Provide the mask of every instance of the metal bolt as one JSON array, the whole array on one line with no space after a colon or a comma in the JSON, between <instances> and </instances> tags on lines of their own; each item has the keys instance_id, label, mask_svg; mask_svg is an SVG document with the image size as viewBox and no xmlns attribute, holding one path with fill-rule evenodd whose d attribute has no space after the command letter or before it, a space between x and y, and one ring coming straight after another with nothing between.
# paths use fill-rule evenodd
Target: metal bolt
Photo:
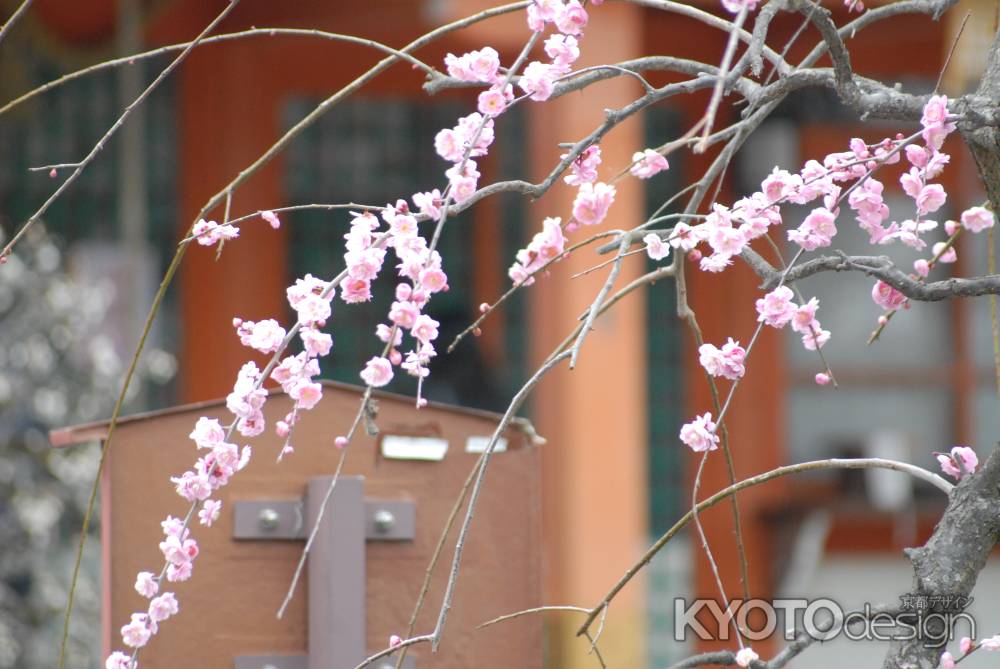
<instances>
[{"instance_id":1,"label":"metal bolt","mask_svg":"<svg viewBox=\"0 0 1000 669\"><path fill-rule=\"evenodd\" d=\"M278 527L280 519L280 514L274 509L269 507L261 510L258 515L258 525L263 530L273 530Z\"/></svg>"},{"instance_id":2,"label":"metal bolt","mask_svg":"<svg viewBox=\"0 0 1000 669\"><path fill-rule=\"evenodd\" d=\"M381 533L386 533L391 530L395 523L395 516L391 511L384 509L378 509L373 515L373 523L375 530Z\"/></svg>"}]
</instances>

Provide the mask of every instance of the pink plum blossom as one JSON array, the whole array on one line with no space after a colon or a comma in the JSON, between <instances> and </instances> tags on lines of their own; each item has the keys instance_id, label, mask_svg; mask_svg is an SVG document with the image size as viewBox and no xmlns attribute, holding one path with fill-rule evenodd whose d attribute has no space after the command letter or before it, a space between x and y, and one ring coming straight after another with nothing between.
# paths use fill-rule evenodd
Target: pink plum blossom
<instances>
[{"instance_id":1,"label":"pink plum blossom","mask_svg":"<svg viewBox=\"0 0 1000 669\"><path fill-rule=\"evenodd\" d=\"M153 597L158 591L159 587L156 575L151 572L145 571L138 573L136 578L135 589L141 596L148 598Z\"/></svg>"},{"instance_id":2,"label":"pink plum blossom","mask_svg":"<svg viewBox=\"0 0 1000 669\"><path fill-rule=\"evenodd\" d=\"M303 300L310 296L319 296L329 288L329 283L317 278L310 274L306 274L305 278L297 279L295 283L286 289L286 294L288 302L293 309ZM367 217L377 223L373 216L367 213ZM366 217L360 217L354 221L362 220ZM332 299L332 294L327 298Z\"/></svg>"},{"instance_id":3,"label":"pink plum blossom","mask_svg":"<svg viewBox=\"0 0 1000 669\"><path fill-rule=\"evenodd\" d=\"M148 617L147 614L139 613L133 613L130 622L121 628L121 632L123 643L127 646L135 648L140 648L146 645L152 635L147 621Z\"/></svg>"},{"instance_id":4,"label":"pink plum blossom","mask_svg":"<svg viewBox=\"0 0 1000 669\"><path fill-rule=\"evenodd\" d=\"M745 7L747 12L752 12L756 8L757 0L722 0L723 7L732 14L739 14Z\"/></svg>"},{"instance_id":5,"label":"pink plum blossom","mask_svg":"<svg viewBox=\"0 0 1000 669\"><path fill-rule=\"evenodd\" d=\"M588 20L588 15L586 11L578 0L569 0L566 4L558 8L555 18L555 22L558 29L561 33L568 35L580 35L587 24Z\"/></svg>"},{"instance_id":6,"label":"pink plum blossom","mask_svg":"<svg viewBox=\"0 0 1000 669\"><path fill-rule=\"evenodd\" d=\"M272 211L268 210L260 212L261 218L268 222L270 226L274 229L280 229L280 221L276 213Z\"/></svg>"},{"instance_id":7,"label":"pink plum blossom","mask_svg":"<svg viewBox=\"0 0 1000 669\"><path fill-rule=\"evenodd\" d=\"M695 229L685 223L681 222L675 225L669 241L672 247L679 248L685 252L691 251L700 241Z\"/></svg>"},{"instance_id":8,"label":"pink plum blossom","mask_svg":"<svg viewBox=\"0 0 1000 669\"><path fill-rule=\"evenodd\" d=\"M816 208L808 215L798 229L788 231L788 239L794 242L807 251L812 251L818 248L829 246L832 242L832 238L837 232L835 221L836 216L825 208Z\"/></svg>"},{"instance_id":9,"label":"pink plum blossom","mask_svg":"<svg viewBox=\"0 0 1000 669\"><path fill-rule=\"evenodd\" d=\"M376 337L385 343L389 343L391 337L393 346L399 346L402 341L402 333L398 328L394 329L384 324L379 324L376 328Z\"/></svg>"},{"instance_id":10,"label":"pink plum blossom","mask_svg":"<svg viewBox=\"0 0 1000 669\"><path fill-rule=\"evenodd\" d=\"M491 47L484 47L483 49L469 52L457 57L450 53L445 57L445 62L449 75L464 81L490 83L495 82L500 65L498 52Z\"/></svg>"},{"instance_id":11,"label":"pink plum blossom","mask_svg":"<svg viewBox=\"0 0 1000 669\"><path fill-rule=\"evenodd\" d=\"M940 262L948 264L949 263L953 263L957 261L957 252L954 246L950 246L945 242L936 242L932 248L932 254Z\"/></svg>"},{"instance_id":12,"label":"pink plum blossom","mask_svg":"<svg viewBox=\"0 0 1000 669\"><path fill-rule=\"evenodd\" d=\"M332 311L329 299L316 295L308 295L296 304L294 308L298 315L299 321L306 325L318 324L326 321L331 315ZM276 336L272 332L272 337ZM273 343L273 339L268 341Z\"/></svg>"},{"instance_id":13,"label":"pink plum blossom","mask_svg":"<svg viewBox=\"0 0 1000 669\"><path fill-rule=\"evenodd\" d=\"M559 68L568 70L570 65L576 61L580 55L580 51L577 39L571 35L553 34L545 41L544 46L545 52L552 60L554 65Z\"/></svg>"},{"instance_id":14,"label":"pink plum blossom","mask_svg":"<svg viewBox=\"0 0 1000 669\"><path fill-rule=\"evenodd\" d=\"M596 181L598 177L597 167L602 163L600 146L593 145L583 150L570 164L570 173L564 177L564 182L572 186L579 186L584 183L590 183ZM565 160L569 154L563 154L560 159Z\"/></svg>"},{"instance_id":15,"label":"pink plum blossom","mask_svg":"<svg viewBox=\"0 0 1000 669\"><path fill-rule=\"evenodd\" d=\"M818 299L813 297L805 304L795 307L792 317L790 321L793 331L800 333L806 333L812 331L814 325L818 327L818 322L816 319L816 312L818 308Z\"/></svg>"},{"instance_id":16,"label":"pink plum blossom","mask_svg":"<svg viewBox=\"0 0 1000 669\"><path fill-rule=\"evenodd\" d=\"M696 452L701 452L715 450L718 446L720 439L715 433L716 425L712 420L712 413L705 413L683 426L680 431L680 440Z\"/></svg>"},{"instance_id":17,"label":"pink plum blossom","mask_svg":"<svg viewBox=\"0 0 1000 669\"><path fill-rule=\"evenodd\" d=\"M656 174L669 168L669 164L666 158L659 153L651 149L646 149L643 151L634 153L632 157L632 165L630 169L631 174L641 179L648 179Z\"/></svg>"},{"instance_id":18,"label":"pink plum blossom","mask_svg":"<svg viewBox=\"0 0 1000 669\"><path fill-rule=\"evenodd\" d=\"M273 318L257 322L249 321L241 321L236 330L242 344L263 353L273 353L279 349L286 334L285 330Z\"/></svg>"},{"instance_id":19,"label":"pink plum blossom","mask_svg":"<svg viewBox=\"0 0 1000 669\"><path fill-rule=\"evenodd\" d=\"M795 313L795 307L792 302L794 295L791 289L786 286L780 286L756 301L756 308L759 315L758 321L763 322L772 327L782 328L790 322Z\"/></svg>"},{"instance_id":20,"label":"pink plum blossom","mask_svg":"<svg viewBox=\"0 0 1000 669\"><path fill-rule=\"evenodd\" d=\"M525 68L523 73L518 82L518 86L535 101L545 101L551 96L554 86L554 82L558 75L558 69L549 64L538 61L532 61Z\"/></svg>"},{"instance_id":21,"label":"pink plum blossom","mask_svg":"<svg viewBox=\"0 0 1000 669\"><path fill-rule=\"evenodd\" d=\"M831 332L820 328L816 321L811 330L802 334L802 339L803 347L807 350L813 351L823 347L828 342L831 337Z\"/></svg>"},{"instance_id":22,"label":"pink plum blossom","mask_svg":"<svg viewBox=\"0 0 1000 669\"><path fill-rule=\"evenodd\" d=\"M971 232L977 233L990 228L994 226L994 216L992 212L983 207L973 207L964 211L961 216L961 222L962 226Z\"/></svg>"},{"instance_id":23,"label":"pink plum blossom","mask_svg":"<svg viewBox=\"0 0 1000 669\"><path fill-rule=\"evenodd\" d=\"M296 384L289 396L296 401L296 408L308 410L313 408L319 401L322 397L322 386L318 383L304 380Z\"/></svg>"},{"instance_id":24,"label":"pink plum blossom","mask_svg":"<svg viewBox=\"0 0 1000 669\"><path fill-rule=\"evenodd\" d=\"M727 343L720 349L709 343L704 344L699 347L699 361L703 368L713 377L721 377L734 381L742 377L746 371L744 365L746 350L730 337Z\"/></svg>"},{"instance_id":25,"label":"pink plum blossom","mask_svg":"<svg viewBox=\"0 0 1000 669\"><path fill-rule=\"evenodd\" d=\"M960 479L964 476L975 472L979 463L978 458L974 450L968 447L958 446L951 449L950 453L936 453L935 455L940 465L943 472L956 479Z\"/></svg>"},{"instance_id":26,"label":"pink plum blossom","mask_svg":"<svg viewBox=\"0 0 1000 669\"><path fill-rule=\"evenodd\" d=\"M430 317L423 313L417 318L412 327L410 334L424 345L434 340L438 337L438 330L439 322Z\"/></svg>"},{"instance_id":27,"label":"pink plum blossom","mask_svg":"<svg viewBox=\"0 0 1000 669\"><path fill-rule=\"evenodd\" d=\"M938 95L930 98L924 107L921 122L923 128L922 137L929 147L935 150L939 150L948 134L955 130L955 124L947 122L948 112L948 100L946 96Z\"/></svg>"},{"instance_id":28,"label":"pink plum blossom","mask_svg":"<svg viewBox=\"0 0 1000 669\"><path fill-rule=\"evenodd\" d=\"M347 278L341 285L341 298L346 303L351 304L370 301L371 297L371 283L369 280L354 278Z\"/></svg>"},{"instance_id":29,"label":"pink plum blossom","mask_svg":"<svg viewBox=\"0 0 1000 669\"><path fill-rule=\"evenodd\" d=\"M174 594L170 592L166 592L152 600L149 607L149 618L155 623L161 622L178 613L179 606Z\"/></svg>"},{"instance_id":30,"label":"pink plum blossom","mask_svg":"<svg viewBox=\"0 0 1000 669\"><path fill-rule=\"evenodd\" d=\"M199 520L201 524L210 527L218 518L221 510L222 502L217 500L208 499L203 501L198 513Z\"/></svg>"},{"instance_id":31,"label":"pink plum blossom","mask_svg":"<svg viewBox=\"0 0 1000 669\"><path fill-rule=\"evenodd\" d=\"M947 195L943 188L940 184L930 184L923 187L915 198L917 203L917 210L920 215L936 212L946 201Z\"/></svg>"},{"instance_id":32,"label":"pink plum blossom","mask_svg":"<svg viewBox=\"0 0 1000 669\"><path fill-rule=\"evenodd\" d=\"M217 419L210 419L206 417L200 417L196 423L195 428L188 437L195 441L198 448L212 448L218 444L223 442L225 438L225 432Z\"/></svg>"},{"instance_id":33,"label":"pink plum blossom","mask_svg":"<svg viewBox=\"0 0 1000 669\"><path fill-rule=\"evenodd\" d=\"M331 335L309 327L305 327L300 330L300 336L306 353L311 357L322 357L328 355L332 347L333 342Z\"/></svg>"},{"instance_id":34,"label":"pink plum blossom","mask_svg":"<svg viewBox=\"0 0 1000 669\"><path fill-rule=\"evenodd\" d=\"M392 303L388 315L390 321L394 324L407 329L412 328L417 318L420 314L420 308L412 302L406 301L397 301Z\"/></svg>"},{"instance_id":35,"label":"pink plum blossom","mask_svg":"<svg viewBox=\"0 0 1000 669\"><path fill-rule=\"evenodd\" d=\"M109 655L105 663L105 669L134 669L132 661L130 656L120 651L115 651Z\"/></svg>"},{"instance_id":36,"label":"pink plum blossom","mask_svg":"<svg viewBox=\"0 0 1000 669\"><path fill-rule=\"evenodd\" d=\"M661 260L668 257L671 247L668 243L665 243L659 235L655 233L649 233L643 237L643 241L646 245L646 251L649 257L653 260Z\"/></svg>"},{"instance_id":37,"label":"pink plum blossom","mask_svg":"<svg viewBox=\"0 0 1000 669\"><path fill-rule=\"evenodd\" d=\"M872 290L872 298L875 303L882 308L888 311L892 311L897 310L905 304L907 300L906 296L891 286L880 280L877 281Z\"/></svg>"},{"instance_id":38,"label":"pink plum blossom","mask_svg":"<svg viewBox=\"0 0 1000 669\"><path fill-rule=\"evenodd\" d=\"M168 568L166 574L167 580L171 582L182 582L187 580L191 577L192 571L192 563L187 562L180 564L171 564Z\"/></svg>"},{"instance_id":39,"label":"pink plum blossom","mask_svg":"<svg viewBox=\"0 0 1000 669\"><path fill-rule=\"evenodd\" d=\"M209 221L201 219L195 223L192 229L192 235L194 235L198 244L205 246L211 246L221 242L236 239L239 235L239 229L229 224L220 225L213 221Z\"/></svg>"},{"instance_id":40,"label":"pink plum blossom","mask_svg":"<svg viewBox=\"0 0 1000 669\"><path fill-rule=\"evenodd\" d=\"M572 211L575 220L584 225L594 225L600 223L606 216L609 209L615 198L616 192L615 187L604 183L599 182L594 184L586 183L581 185L573 204Z\"/></svg>"},{"instance_id":41,"label":"pink plum blossom","mask_svg":"<svg viewBox=\"0 0 1000 669\"><path fill-rule=\"evenodd\" d=\"M749 647L745 647L740 649L736 654L736 662L738 666L746 668L746 667L750 667L751 663L759 659L759 655Z\"/></svg>"},{"instance_id":42,"label":"pink plum blossom","mask_svg":"<svg viewBox=\"0 0 1000 669\"><path fill-rule=\"evenodd\" d=\"M531 285L534 281L532 275L548 263L559 257L565 250L565 240L561 224L561 219L557 217L548 217L543 222L543 230L535 234L528 246L517 253L517 261L508 269L508 274L513 282Z\"/></svg>"},{"instance_id":43,"label":"pink plum blossom","mask_svg":"<svg viewBox=\"0 0 1000 669\"><path fill-rule=\"evenodd\" d=\"M431 293L434 293L448 290L447 275L439 268L432 267L420 271L419 280L422 288Z\"/></svg>"},{"instance_id":44,"label":"pink plum blossom","mask_svg":"<svg viewBox=\"0 0 1000 669\"><path fill-rule=\"evenodd\" d=\"M416 193L412 196L413 203L420 211L424 215L433 220L439 219L441 215L441 208L444 203L442 195L438 189L433 189L432 191Z\"/></svg>"},{"instance_id":45,"label":"pink plum blossom","mask_svg":"<svg viewBox=\"0 0 1000 669\"><path fill-rule=\"evenodd\" d=\"M392 380L393 376L392 365L386 358L380 357L373 357L366 363L366 367L360 374L361 378L367 384L373 387L381 387L386 385Z\"/></svg>"},{"instance_id":46,"label":"pink plum blossom","mask_svg":"<svg viewBox=\"0 0 1000 669\"><path fill-rule=\"evenodd\" d=\"M489 89L480 93L477 99L477 108L479 112L485 116L489 116L493 117L498 116L505 111L507 104L507 99L501 91L494 89Z\"/></svg>"}]
</instances>

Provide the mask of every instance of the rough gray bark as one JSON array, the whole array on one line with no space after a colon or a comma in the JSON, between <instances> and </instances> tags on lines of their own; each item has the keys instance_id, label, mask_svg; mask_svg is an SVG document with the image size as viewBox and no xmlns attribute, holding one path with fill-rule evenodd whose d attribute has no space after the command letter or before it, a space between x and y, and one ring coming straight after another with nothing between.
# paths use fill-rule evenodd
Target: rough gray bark
<instances>
[{"instance_id":1,"label":"rough gray bark","mask_svg":"<svg viewBox=\"0 0 1000 669\"><path fill-rule=\"evenodd\" d=\"M910 595L928 602L930 612L942 613L954 612L954 602L969 596L989 555L1000 539L1000 447L998 447L978 472L966 478L949 493L949 503L932 536L924 546L906 550L914 570L913 588ZM938 666L942 647L929 647L924 639L916 638L909 642L893 642L882 669L933 669Z\"/></svg>"},{"instance_id":2,"label":"rough gray bark","mask_svg":"<svg viewBox=\"0 0 1000 669\"><path fill-rule=\"evenodd\" d=\"M969 596L989 555L1000 540L1000 446L997 447L980 471L962 481L949 495L949 504L933 535L924 546L906 550L914 571L913 589L910 595L927 598L926 602L937 603L933 612L948 613L949 601ZM992 124L979 124L974 128L959 123L959 128L974 157L993 210L1000 213L1000 130ZM985 71L975 95L962 103L966 115L995 117L1000 105L1000 33L997 34L989 52ZM892 643L882 669L933 669L938 667L943 648L931 646L918 635L913 641ZM969 99L975 99L976 105L969 104Z\"/></svg>"},{"instance_id":3,"label":"rough gray bark","mask_svg":"<svg viewBox=\"0 0 1000 669\"><path fill-rule=\"evenodd\" d=\"M1000 212L1000 128L987 125L975 129L959 128L976 162L994 212ZM978 108L982 113L995 115L1000 107L1000 32L994 40L989 53L986 68L976 94L979 103ZM976 115L978 111L970 106L964 113Z\"/></svg>"}]
</instances>

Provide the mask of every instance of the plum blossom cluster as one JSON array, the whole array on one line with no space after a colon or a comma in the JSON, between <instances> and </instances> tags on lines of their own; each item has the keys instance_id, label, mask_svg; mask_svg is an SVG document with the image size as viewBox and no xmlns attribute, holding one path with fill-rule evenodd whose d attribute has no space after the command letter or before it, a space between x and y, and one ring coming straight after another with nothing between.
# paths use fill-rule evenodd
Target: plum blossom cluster
<instances>
[{"instance_id":1,"label":"plum blossom cluster","mask_svg":"<svg viewBox=\"0 0 1000 669\"><path fill-rule=\"evenodd\" d=\"M418 219L444 222L450 202L463 203L476 191L480 174L474 159L485 156L494 139L494 121L513 101L512 71L502 72L498 52L488 47L458 56L449 54L445 64L451 76L489 85L478 100L478 111L459 119L455 127L441 130L435 138L436 153L453 164L444 172L449 182L444 193L437 190L412 194L413 210L405 199L386 206L381 213L382 222L369 212L356 214L346 235L345 271L337 285L341 299L348 304L370 301L372 283L381 272L389 248L395 252L399 280L386 322L378 325L376 335L385 345L383 354L370 359L360 376L372 388L390 383L396 366L417 377L419 389L434 355L439 323L424 312L432 294L449 289L440 255L418 231ZM227 430L214 419L200 418L191 436L199 448L208 450L190 470L172 479L179 495L192 504L189 520L197 508L199 521L208 526L217 519L222 505L211 496L247 463L251 454L249 445L241 450L228 439L235 430L245 437L257 436L266 428L263 407L268 395L262 387L268 374L294 402L292 411L274 425L277 434L286 439L282 455L291 451L289 437L300 411L312 409L322 397L322 386L313 380L319 372L319 358L330 354L332 337L324 332L336 293L335 284L308 275L287 289L288 301L298 320L290 332L273 319L254 321L235 318L232 324L242 344L273 359L262 371L252 360L242 367L226 403L235 418ZM541 0L528 12L532 30L542 30L551 22L560 31L547 39L543 47L550 61L529 63L518 84L534 100L547 100L558 77L568 73L579 54L578 38L587 22L587 14L578 0ZM163 578L174 581L189 579L199 548L185 521L170 517L163 524L165 537L160 546L166 563L159 576L144 571L137 577L136 590L146 597L155 597ZM156 632L156 624L178 611L173 595L167 592L151 602L148 611L136 613L122 631L124 645L138 649ZM537 237L526 264L560 255L565 244L558 218ZM591 199L581 203L581 222L595 223L602 219L614 196L614 188L602 185L596 189L587 181ZM209 246L237 238L240 231L235 226L202 220L192 230L200 245ZM135 666L134 656L116 650L107 660L107 666L118 669ZM296 332L301 339L303 351L280 359ZM281 226L276 214L267 210L259 215L274 228ZM401 350L406 334L414 343L405 354ZM340 435L333 443L344 448L348 439ZM418 389L418 407L423 403Z\"/></svg>"},{"instance_id":2,"label":"plum blossom cluster","mask_svg":"<svg viewBox=\"0 0 1000 669\"><path fill-rule=\"evenodd\" d=\"M178 613L179 605L173 593L167 592L152 598L146 612L132 614L130 622L121 628L121 633L125 644L130 647L138 649L147 644L149 640L158 630L158 624ZM134 665L131 656L121 651L116 651L109 656L106 662L107 669L128 669ZM151 598L153 595L144 595Z\"/></svg>"},{"instance_id":3,"label":"plum blossom cluster","mask_svg":"<svg viewBox=\"0 0 1000 669\"><path fill-rule=\"evenodd\" d=\"M446 173L449 179L448 194L458 203L463 202L475 192L479 174L474 158L485 155L494 137L493 120L507 109L514 100L511 70L504 73L495 50L488 47L458 56L449 53L445 61L449 74L459 80L488 84L489 88L478 96L478 112L459 120L457 127L440 131L435 140L436 153L454 164ZM597 181L597 169L601 162L600 147L590 145L570 162L566 183L579 189L573 204L573 216L559 231L560 219L548 219L540 236L536 235L529 247L521 251L509 271L510 278L517 284L527 283L531 274L551 259L561 254L564 247L563 230L570 233L580 225L596 225L604 219L616 195L615 187ZM589 20L588 14L579 0L536 0L526 8L528 25L533 32L544 33L551 26L556 30L546 38L543 45L547 60L532 60L526 64L516 86L532 101L546 101L552 94L557 80L571 72L573 64L580 56L579 40ZM373 359L367 376L378 379L385 379L385 362ZM652 157L646 159L639 169L650 175L665 167Z\"/></svg>"},{"instance_id":4,"label":"plum blossom cluster","mask_svg":"<svg viewBox=\"0 0 1000 669\"><path fill-rule=\"evenodd\" d=\"M565 183L578 189L572 205L572 216L564 225L559 218L546 218L543 228L526 248L519 251L507 273L515 284L529 285L533 282L532 275L563 252L565 242L564 233L572 233L580 227L597 225L606 218L617 193L613 185L598 180L598 169L602 162L601 148L592 144L579 152L568 164L568 172L563 179ZM527 65L518 85L532 100L541 101L548 99L558 78L569 73L580 52L578 39L587 23L588 15L577 0L537 0L528 9L529 28L537 32L543 32L550 23L559 31L545 40L545 51L551 62L533 61ZM665 157L651 148L634 154L630 172L638 178L647 179L670 167ZM560 156L564 161L570 158L570 153ZM665 252L656 259L665 257Z\"/></svg>"},{"instance_id":5,"label":"plum blossom cluster","mask_svg":"<svg viewBox=\"0 0 1000 669\"><path fill-rule=\"evenodd\" d=\"M694 227L678 222L669 239L670 246L683 248L691 259L699 261L702 271L721 272L754 240L767 234L771 227L782 224L781 204L805 205L819 200L822 205L812 209L797 228L786 231L788 240L800 248L798 255L831 245L836 233L840 204L845 198L860 228L868 233L870 243L882 245L898 241L919 251L928 245L922 235L938 226L937 222L926 217L940 210L948 198L942 186L933 182L950 159L941 149L946 138L957 126L949 119L946 96L933 96L924 107L920 135L924 145L917 145L901 135L871 145L858 138L850 140L849 151L829 154L821 161L809 160L798 174L776 168L762 181L760 190L738 201L730 208L716 202L702 223ZM755 302L759 323L780 329L789 326L801 336L804 348L817 351L828 342L832 333L823 329L816 315L819 304L816 298L797 304L793 290L781 284ZM913 218L889 224L890 211L883 198L884 185L871 175L881 166L900 162L903 152L911 168L899 178L903 190L915 203ZM701 364L709 374L735 380L742 376L744 361L741 355L738 366L728 367L725 352L709 344L699 350ZM708 413L681 427L681 440L696 451L711 449L714 426ZM882 308L893 311L907 304L904 294L880 280L872 288L872 299ZM980 206L963 212L961 227L975 233L990 228L994 222L992 214ZM935 261L951 262L955 256L949 242L937 242L932 260L918 260L914 268L922 278ZM649 234L644 239L650 257L664 258L670 250L659 235ZM725 3L730 12L753 8L752 4L734 1ZM829 373L816 374L816 382L823 386L831 382ZM954 238L959 224L949 220L944 229ZM704 242L712 253L702 255L696 247Z\"/></svg>"},{"instance_id":6,"label":"plum blossom cluster","mask_svg":"<svg viewBox=\"0 0 1000 669\"><path fill-rule=\"evenodd\" d=\"M745 372L744 362L746 355L746 350L730 337L727 342L721 349L709 343L703 344L699 347L699 361L703 368L713 377L721 377L735 381L743 376Z\"/></svg>"},{"instance_id":7,"label":"plum blossom cluster","mask_svg":"<svg viewBox=\"0 0 1000 669\"><path fill-rule=\"evenodd\" d=\"M828 330L823 330L816 316L819 304L815 297L803 304L795 304L793 291L786 286L780 286L756 301L756 309L758 313L758 321L780 330L789 324L794 332L801 334L803 346L808 350L817 350L829 341L831 334Z\"/></svg>"},{"instance_id":8,"label":"plum blossom cluster","mask_svg":"<svg viewBox=\"0 0 1000 669\"><path fill-rule=\"evenodd\" d=\"M960 641L959 647L960 655L957 660L950 652L944 652L940 658L939 669L954 669L960 661L973 652L980 649L987 652L1000 652L1000 635L993 635L995 636L983 639L977 643L972 639L968 637L963 637Z\"/></svg>"},{"instance_id":9,"label":"plum blossom cluster","mask_svg":"<svg viewBox=\"0 0 1000 669\"><path fill-rule=\"evenodd\" d=\"M389 227L386 244L393 249L398 260L397 269L400 280L396 287L395 298L388 311L389 324L378 324L375 335L385 346L384 353L369 360L359 375L366 384L373 387L380 387L389 383L394 376L394 367L399 367L418 379L418 388L422 388L422 381L429 373L428 364L437 355L432 341L437 340L439 323L423 312L434 293L448 290L447 276L442 267L442 258L436 250L431 249L426 239L419 234L417 220L406 201L400 200L394 205L388 205L383 209L382 217ZM373 231L377 229L377 219L368 213L355 218L348 244L374 248ZM428 214L441 215L448 202L436 191L413 195L414 204ZM409 333L413 341L411 349L404 355L399 349L403 342L404 333ZM424 404L418 390L418 406Z\"/></svg>"},{"instance_id":10,"label":"plum blossom cluster","mask_svg":"<svg viewBox=\"0 0 1000 669\"><path fill-rule=\"evenodd\" d=\"M223 224L221 225L214 221L199 219L192 228L192 234L199 244L205 246L213 246L220 243L238 238L239 234L239 229L231 224Z\"/></svg>"},{"instance_id":11,"label":"plum blossom cluster","mask_svg":"<svg viewBox=\"0 0 1000 669\"><path fill-rule=\"evenodd\" d=\"M173 593L167 592L158 595L163 580L170 582L186 581L191 577L195 558L199 555L199 547L185 521L169 515L161 524L164 536L159 546L166 565L159 575L144 570L136 576L135 590L143 597L150 599L147 610L132 613L130 621L120 629L123 644L135 650L145 646L158 630L158 624L178 612L179 606ZM239 447L226 441L226 432L218 420L201 417L190 435L199 450L208 451L197 460L193 469L171 479L179 495L192 504L192 510L200 506L197 516L203 525L210 526L218 518L222 502L210 498L214 493L227 484L232 476L249 462L251 451L250 446ZM106 665L109 669L127 669L133 666L132 656L121 651L116 651L107 658Z\"/></svg>"},{"instance_id":12,"label":"plum blossom cluster","mask_svg":"<svg viewBox=\"0 0 1000 669\"><path fill-rule=\"evenodd\" d=\"M898 241L918 251L924 250L928 245L922 234L938 228L938 222L926 217L939 211L948 198L942 185L932 182L950 161L950 156L941 150L946 137L955 130L955 124L949 120L946 96L933 96L924 107L921 121L923 146L914 143L905 145L904 152L910 167L899 179L904 193L914 201L914 217L882 227L881 222L888 218L888 209L881 200L882 184L871 177L850 195L851 206L858 212L859 223L869 232L871 244L884 244ZM960 222L952 220L945 221L943 228L949 239L932 244L930 258L919 258L914 261L914 279L925 279L936 262L951 263L957 261L957 253L951 242L961 229L975 234L991 228L994 223L994 215L983 207L973 207L961 213ZM879 280L872 289L872 300L883 309L891 313L907 305L907 300L899 291ZM863 146L854 146L855 154L859 159L865 158ZM883 324L887 320L884 315L879 322Z\"/></svg>"},{"instance_id":13,"label":"plum blossom cluster","mask_svg":"<svg viewBox=\"0 0 1000 669\"><path fill-rule=\"evenodd\" d=\"M518 285L531 285L534 281L533 275L549 263L560 257L565 250L565 240L560 217L548 217L543 222L543 229L534 235L527 247L518 251L515 262L509 270L509 277Z\"/></svg>"}]
</instances>

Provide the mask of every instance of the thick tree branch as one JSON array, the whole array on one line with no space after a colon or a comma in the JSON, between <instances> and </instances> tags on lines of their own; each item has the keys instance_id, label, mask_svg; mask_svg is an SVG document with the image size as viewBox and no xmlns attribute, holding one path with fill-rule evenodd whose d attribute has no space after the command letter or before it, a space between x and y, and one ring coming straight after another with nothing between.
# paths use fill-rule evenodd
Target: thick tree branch
<instances>
[{"instance_id":1,"label":"thick tree branch","mask_svg":"<svg viewBox=\"0 0 1000 669\"><path fill-rule=\"evenodd\" d=\"M671 71L697 78L718 76L718 68L703 62L669 56L647 56L601 67L589 68L578 73L572 73L561 79L555 85L550 99L554 99L589 86L594 83L627 74L648 71ZM444 90L460 88L488 88L487 84L479 82L471 82L439 74L429 79L423 86L426 92L433 95ZM744 97L748 98L759 95L760 85L746 77L740 77L728 86L733 87ZM520 79L520 75L511 80L516 84Z\"/></svg>"},{"instance_id":2,"label":"thick tree branch","mask_svg":"<svg viewBox=\"0 0 1000 669\"><path fill-rule=\"evenodd\" d=\"M849 256L844 254L813 258L797 265L790 270L785 280L786 285L821 272L858 271L883 281L913 300L933 302L958 297L974 297L992 294L1000 294L1000 275L987 275L970 278L952 278L924 284L898 269L887 256ZM761 286L763 290L771 290L779 284L781 273L754 251L748 248L740 256L763 280Z\"/></svg>"},{"instance_id":3,"label":"thick tree branch","mask_svg":"<svg viewBox=\"0 0 1000 669\"><path fill-rule=\"evenodd\" d=\"M959 127L962 135L972 153L992 207L994 211L1000 211L1000 131L995 127L985 127L974 129L967 127ZM1000 104L1000 33L998 33L989 51L986 68L977 91L977 97L984 106L979 108L970 107L969 112L974 114L995 115Z\"/></svg>"}]
</instances>

